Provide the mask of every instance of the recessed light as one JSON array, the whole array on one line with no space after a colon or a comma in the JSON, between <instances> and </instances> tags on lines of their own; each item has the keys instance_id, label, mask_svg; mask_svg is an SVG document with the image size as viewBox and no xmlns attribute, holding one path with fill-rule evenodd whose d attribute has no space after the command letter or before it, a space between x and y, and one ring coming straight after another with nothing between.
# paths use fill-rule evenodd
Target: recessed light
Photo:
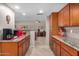
<instances>
[{"instance_id":1,"label":"recessed light","mask_svg":"<svg viewBox=\"0 0 79 59\"><path fill-rule=\"evenodd\" d=\"M27 13L22 13L23 16L27 15L25 14Z\"/></svg>"},{"instance_id":2,"label":"recessed light","mask_svg":"<svg viewBox=\"0 0 79 59\"><path fill-rule=\"evenodd\" d=\"M39 13L43 13L43 10L39 10Z\"/></svg>"},{"instance_id":3,"label":"recessed light","mask_svg":"<svg viewBox=\"0 0 79 59\"><path fill-rule=\"evenodd\" d=\"M20 7L16 5L15 8L16 9L20 9Z\"/></svg>"}]
</instances>

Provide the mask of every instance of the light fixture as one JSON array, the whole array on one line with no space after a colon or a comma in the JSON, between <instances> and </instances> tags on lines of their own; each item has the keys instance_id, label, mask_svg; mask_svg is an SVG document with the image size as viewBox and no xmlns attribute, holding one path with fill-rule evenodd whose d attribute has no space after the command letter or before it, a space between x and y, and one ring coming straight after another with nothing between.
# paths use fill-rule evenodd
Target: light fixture
<instances>
[{"instance_id":1,"label":"light fixture","mask_svg":"<svg viewBox=\"0 0 79 59\"><path fill-rule=\"evenodd\" d=\"M23 16L27 15L25 14L27 13L22 13Z\"/></svg>"},{"instance_id":2,"label":"light fixture","mask_svg":"<svg viewBox=\"0 0 79 59\"><path fill-rule=\"evenodd\" d=\"M40 23L40 21L36 20L36 23Z\"/></svg>"},{"instance_id":3,"label":"light fixture","mask_svg":"<svg viewBox=\"0 0 79 59\"><path fill-rule=\"evenodd\" d=\"M20 9L20 7L16 5L15 8L16 9Z\"/></svg>"},{"instance_id":4,"label":"light fixture","mask_svg":"<svg viewBox=\"0 0 79 59\"><path fill-rule=\"evenodd\" d=\"M39 13L43 13L43 10L39 10Z\"/></svg>"},{"instance_id":5,"label":"light fixture","mask_svg":"<svg viewBox=\"0 0 79 59\"><path fill-rule=\"evenodd\" d=\"M72 30L70 30L70 33L72 33Z\"/></svg>"}]
</instances>

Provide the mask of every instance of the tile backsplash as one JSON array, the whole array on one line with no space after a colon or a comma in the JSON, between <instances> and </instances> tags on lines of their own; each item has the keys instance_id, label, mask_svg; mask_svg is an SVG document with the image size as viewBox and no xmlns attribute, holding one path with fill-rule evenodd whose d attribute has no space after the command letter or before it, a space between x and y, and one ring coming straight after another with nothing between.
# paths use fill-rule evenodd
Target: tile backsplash
<instances>
[{"instance_id":1,"label":"tile backsplash","mask_svg":"<svg viewBox=\"0 0 79 59\"><path fill-rule=\"evenodd\" d=\"M79 34L79 27L65 27L67 33L75 33Z\"/></svg>"},{"instance_id":2,"label":"tile backsplash","mask_svg":"<svg viewBox=\"0 0 79 59\"><path fill-rule=\"evenodd\" d=\"M66 34L67 36L79 39L79 27L65 27L66 31Z\"/></svg>"},{"instance_id":3,"label":"tile backsplash","mask_svg":"<svg viewBox=\"0 0 79 59\"><path fill-rule=\"evenodd\" d=\"M75 44L79 46L79 27L65 27L66 31L66 36L68 37L67 40L68 40Z\"/></svg>"}]
</instances>

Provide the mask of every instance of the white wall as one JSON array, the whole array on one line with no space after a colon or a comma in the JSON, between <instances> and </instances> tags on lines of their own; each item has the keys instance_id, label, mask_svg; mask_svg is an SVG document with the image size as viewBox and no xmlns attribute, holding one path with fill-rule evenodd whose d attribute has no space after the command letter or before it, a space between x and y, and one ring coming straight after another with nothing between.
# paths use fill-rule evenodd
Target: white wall
<instances>
[{"instance_id":1,"label":"white wall","mask_svg":"<svg viewBox=\"0 0 79 59\"><path fill-rule=\"evenodd\" d=\"M49 21L47 17L46 19L46 43L49 48Z\"/></svg>"},{"instance_id":2,"label":"white wall","mask_svg":"<svg viewBox=\"0 0 79 59\"><path fill-rule=\"evenodd\" d=\"M10 28L14 29L15 27L15 19L14 16L15 18L15 13L9 8L4 5L1 5L0 3L0 30L2 30L4 28ZM6 19L6 15L9 15L10 17L10 22L11 23L7 24Z\"/></svg>"},{"instance_id":3,"label":"white wall","mask_svg":"<svg viewBox=\"0 0 79 59\"><path fill-rule=\"evenodd\" d=\"M42 26L43 31L44 29L45 31L45 22L42 22L39 24L34 21L25 21L19 22L19 21L15 23L17 28L21 25L22 25L26 26L26 30L34 30L35 31L39 28L42 28L40 27L38 26ZM28 28L27 29L27 27L28 27Z\"/></svg>"}]
</instances>

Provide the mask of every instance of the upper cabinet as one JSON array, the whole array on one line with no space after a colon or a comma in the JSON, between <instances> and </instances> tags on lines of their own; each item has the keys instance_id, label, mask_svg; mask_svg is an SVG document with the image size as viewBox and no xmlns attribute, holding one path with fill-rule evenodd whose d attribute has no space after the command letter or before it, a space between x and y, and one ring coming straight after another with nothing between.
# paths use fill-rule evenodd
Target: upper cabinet
<instances>
[{"instance_id":1,"label":"upper cabinet","mask_svg":"<svg viewBox=\"0 0 79 59\"><path fill-rule=\"evenodd\" d=\"M69 4L67 5L59 12L58 17L58 25L61 26L69 26Z\"/></svg>"},{"instance_id":2,"label":"upper cabinet","mask_svg":"<svg viewBox=\"0 0 79 59\"><path fill-rule=\"evenodd\" d=\"M54 35L58 34L59 30L58 32L58 13L57 12L53 12L49 17L49 21L50 29L50 34Z\"/></svg>"},{"instance_id":3,"label":"upper cabinet","mask_svg":"<svg viewBox=\"0 0 79 59\"><path fill-rule=\"evenodd\" d=\"M64 26L69 26L69 4L66 6L65 7L63 10L63 19L64 21L63 22Z\"/></svg>"},{"instance_id":4,"label":"upper cabinet","mask_svg":"<svg viewBox=\"0 0 79 59\"><path fill-rule=\"evenodd\" d=\"M73 3L71 4L70 5L70 26L79 26L79 3Z\"/></svg>"},{"instance_id":5,"label":"upper cabinet","mask_svg":"<svg viewBox=\"0 0 79 59\"><path fill-rule=\"evenodd\" d=\"M58 24L59 26L63 26L63 11L60 11L58 14Z\"/></svg>"},{"instance_id":6,"label":"upper cabinet","mask_svg":"<svg viewBox=\"0 0 79 59\"><path fill-rule=\"evenodd\" d=\"M68 4L59 12L58 17L58 21L59 19L58 24L60 26L79 26L79 4L77 3L70 3L72 4Z\"/></svg>"}]
</instances>

